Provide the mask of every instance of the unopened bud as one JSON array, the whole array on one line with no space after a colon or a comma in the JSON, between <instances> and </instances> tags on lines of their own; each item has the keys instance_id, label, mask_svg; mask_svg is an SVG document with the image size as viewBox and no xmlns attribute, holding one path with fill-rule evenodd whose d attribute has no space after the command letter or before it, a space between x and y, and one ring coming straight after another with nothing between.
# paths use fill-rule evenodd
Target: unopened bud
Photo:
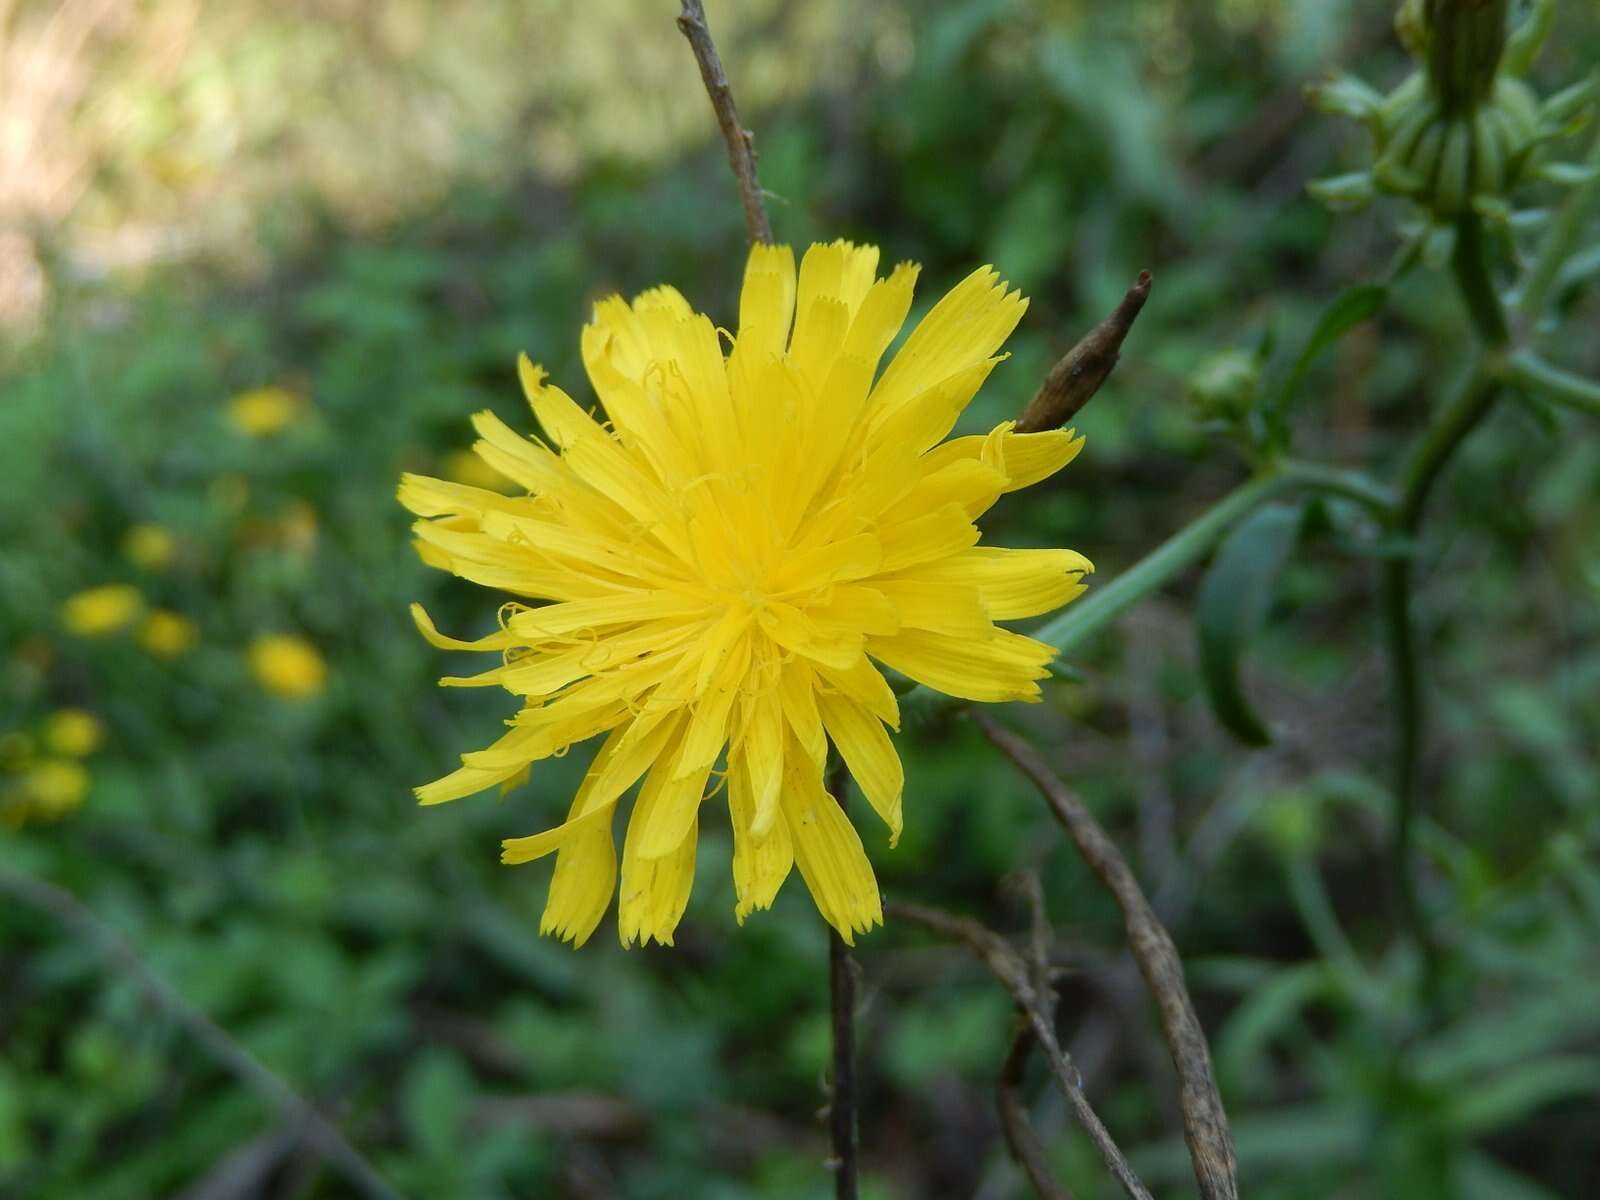
<instances>
[{"instance_id":1,"label":"unopened bud","mask_svg":"<svg viewBox=\"0 0 1600 1200\"><path fill-rule=\"evenodd\" d=\"M1445 113L1470 114L1491 92L1506 44L1508 0L1424 0L1428 29L1426 58L1430 84Z\"/></svg>"}]
</instances>

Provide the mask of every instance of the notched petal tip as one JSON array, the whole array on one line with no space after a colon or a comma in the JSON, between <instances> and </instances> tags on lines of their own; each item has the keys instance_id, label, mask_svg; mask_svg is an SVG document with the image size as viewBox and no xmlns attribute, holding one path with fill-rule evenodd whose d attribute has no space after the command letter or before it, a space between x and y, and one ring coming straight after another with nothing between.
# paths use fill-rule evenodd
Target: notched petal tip
<instances>
[{"instance_id":1,"label":"notched petal tip","mask_svg":"<svg viewBox=\"0 0 1600 1200\"><path fill-rule=\"evenodd\" d=\"M517 364L519 380L527 397L530 401L543 392L548 374L542 366L535 364L524 351L519 354ZM479 416L494 416L487 409Z\"/></svg>"}]
</instances>

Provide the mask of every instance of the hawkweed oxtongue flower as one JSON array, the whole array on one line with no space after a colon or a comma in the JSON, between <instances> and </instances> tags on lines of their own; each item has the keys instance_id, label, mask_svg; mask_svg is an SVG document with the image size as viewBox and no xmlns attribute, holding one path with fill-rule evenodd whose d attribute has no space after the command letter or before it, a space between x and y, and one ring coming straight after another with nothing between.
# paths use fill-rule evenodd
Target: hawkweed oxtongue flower
<instances>
[{"instance_id":1,"label":"hawkweed oxtongue flower","mask_svg":"<svg viewBox=\"0 0 1600 1200\"><path fill-rule=\"evenodd\" d=\"M877 365L908 314L918 267L905 263L877 279L878 249L838 242L810 247L797 273L789 247L755 246L745 272L737 333L725 358L719 330L669 286L600 302L582 337L583 362L610 422L596 420L524 357L520 380L548 442L519 435L487 411L474 417L481 459L527 492L517 496L408 474L399 486L426 562L519 599L503 606L498 630L473 642L442 636L419 605L412 614L433 646L500 654L499 666L445 685L502 687L525 700L504 736L416 794L427 805L522 781L531 763L605 735L562 825L502 843L508 864L558 855L541 930L582 944L607 910L619 875L612 828L617 802L640 779L621 854L619 924L622 942L670 941L690 895L702 799L723 792L731 818L737 918L767 906L796 865L823 916L847 940L882 920L878 890L859 835L823 783L830 740L894 842L901 830L902 767L885 727L898 728L897 701L879 665L953 695L979 701L1037 700L1054 649L994 623L1049 612L1079 595L1091 563L1071 550L982 548L974 521L1003 494L1041 480L1071 461L1083 442L1069 430L1017 435L1007 421L987 435L944 440L993 367L1027 303L986 267L965 278L915 328L880 376Z\"/></svg>"}]
</instances>

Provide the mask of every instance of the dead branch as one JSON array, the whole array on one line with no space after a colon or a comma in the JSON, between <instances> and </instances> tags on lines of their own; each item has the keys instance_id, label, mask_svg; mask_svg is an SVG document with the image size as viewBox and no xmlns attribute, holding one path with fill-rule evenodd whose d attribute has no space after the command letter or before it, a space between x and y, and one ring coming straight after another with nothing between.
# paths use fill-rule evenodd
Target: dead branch
<instances>
[{"instance_id":1,"label":"dead branch","mask_svg":"<svg viewBox=\"0 0 1600 1200\"><path fill-rule=\"evenodd\" d=\"M915 923L967 946L1007 989L1046 1058L1057 1086L1073 1113L1099 1151L1109 1170L1132 1200L1152 1200L1148 1192L1084 1095L1078 1073L1055 1035L1053 1013L1033 981L1033 972L1027 960L1004 938L975 920L915 903L900 901L886 904L886 910L896 918Z\"/></svg>"},{"instance_id":2,"label":"dead branch","mask_svg":"<svg viewBox=\"0 0 1600 1200\"><path fill-rule=\"evenodd\" d=\"M740 123L731 88L707 24L701 0L682 0L682 9L676 24L690 44L728 151L729 162L738 184L749 240L753 243L772 244L773 236L757 174L753 134Z\"/></svg>"},{"instance_id":3,"label":"dead branch","mask_svg":"<svg viewBox=\"0 0 1600 1200\"><path fill-rule=\"evenodd\" d=\"M1059 428L1071 420L1101 387L1118 361L1122 344L1147 300L1153 279L1148 271L1141 271L1113 312L1086 334L1052 367L1016 425L1018 433L1039 432Z\"/></svg>"},{"instance_id":4,"label":"dead branch","mask_svg":"<svg viewBox=\"0 0 1600 1200\"><path fill-rule=\"evenodd\" d=\"M997 1106L1003 1133L1012 1156L1024 1171L1041 1200L1073 1200L1072 1193L1055 1179L1044 1150L1031 1124L1021 1090L1028 1056L1036 1041L1029 1022L1019 1017L1011 1048L997 1082Z\"/></svg>"},{"instance_id":5,"label":"dead branch","mask_svg":"<svg viewBox=\"0 0 1600 1200\"><path fill-rule=\"evenodd\" d=\"M1036 785L1090 867L1109 890L1122 912L1130 949L1157 1004L1160 1021L1179 1081L1183 1125L1194 1171L1203 1200L1237 1200L1236 1166L1231 1134L1212 1069L1208 1046L1185 984L1181 961L1174 945L1118 849L1077 796L1054 773L1034 747L983 713L972 716L982 732Z\"/></svg>"}]
</instances>

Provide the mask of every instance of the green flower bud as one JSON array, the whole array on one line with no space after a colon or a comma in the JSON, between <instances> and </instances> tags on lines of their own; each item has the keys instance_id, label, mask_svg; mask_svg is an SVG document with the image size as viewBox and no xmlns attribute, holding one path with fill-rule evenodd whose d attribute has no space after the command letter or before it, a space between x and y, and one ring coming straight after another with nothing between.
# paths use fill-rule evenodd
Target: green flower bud
<instances>
[{"instance_id":1,"label":"green flower bud","mask_svg":"<svg viewBox=\"0 0 1600 1200\"><path fill-rule=\"evenodd\" d=\"M1258 354L1235 348L1208 353L1190 372L1185 383L1186 396L1202 420L1239 420L1250 411L1258 397L1261 381L1261 362Z\"/></svg>"},{"instance_id":2,"label":"green flower bud","mask_svg":"<svg viewBox=\"0 0 1600 1200\"><path fill-rule=\"evenodd\" d=\"M1444 111L1453 114L1469 114L1490 96L1506 44L1508 0L1425 0L1425 15L1428 27L1426 58L1429 82Z\"/></svg>"},{"instance_id":3,"label":"green flower bud","mask_svg":"<svg viewBox=\"0 0 1600 1200\"><path fill-rule=\"evenodd\" d=\"M1396 17L1397 33L1422 66L1381 99L1357 80L1339 76L1309 90L1311 102L1325 111L1364 121L1373 132L1377 150L1371 168L1311 184L1310 193L1333 208L1357 208L1378 192L1409 198L1438 221L1448 223L1471 211L1498 223L1510 219L1512 190L1535 176L1564 183L1579 182L1575 173L1538 162L1543 144L1576 131L1588 117L1600 85L1593 76L1542 102L1521 78L1549 31L1553 0L1534 0L1527 17L1508 31L1508 0L1403 0Z\"/></svg>"}]
</instances>

